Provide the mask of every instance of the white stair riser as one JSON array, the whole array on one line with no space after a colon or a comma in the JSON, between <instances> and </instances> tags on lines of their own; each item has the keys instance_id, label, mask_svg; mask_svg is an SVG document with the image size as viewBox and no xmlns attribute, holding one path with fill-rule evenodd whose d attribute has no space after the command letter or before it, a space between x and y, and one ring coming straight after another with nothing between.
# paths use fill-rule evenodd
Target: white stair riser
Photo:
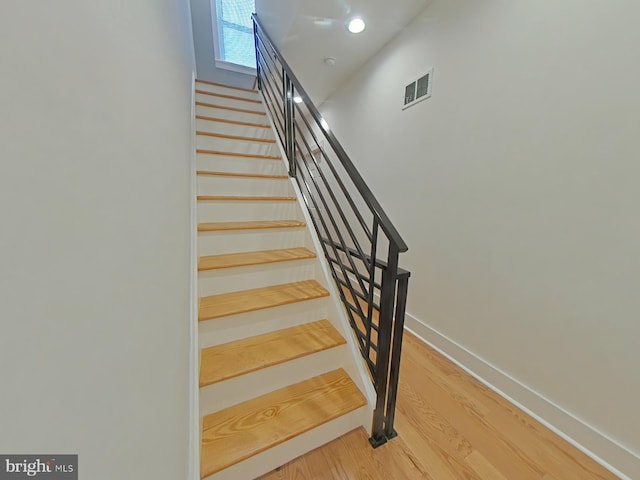
<instances>
[{"instance_id":1,"label":"white stair riser","mask_svg":"<svg viewBox=\"0 0 640 480\"><path fill-rule=\"evenodd\" d=\"M232 135L266 139L274 139L272 131L266 128L261 128L253 126L241 125L223 122L211 121L213 120L196 119L196 131L212 132ZM266 121L261 121L258 119L254 119L258 121L253 121L250 123L261 123L266 124ZM219 117L224 118L224 116Z\"/></svg>"},{"instance_id":2,"label":"white stair riser","mask_svg":"<svg viewBox=\"0 0 640 480\"><path fill-rule=\"evenodd\" d=\"M197 175L197 195L204 195L266 196L280 196L295 197L294 193L291 187L290 182L286 179L269 179L232 177L208 175Z\"/></svg>"},{"instance_id":3,"label":"white stair riser","mask_svg":"<svg viewBox=\"0 0 640 480\"><path fill-rule=\"evenodd\" d=\"M221 155L197 154L197 170L203 170L222 171L240 173L269 174L267 175L287 175L287 170L282 160L268 160L230 156Z\"/></svg>"},{"instance_id":4,"label":"white stair riser","mask_svg":"<svg viewBox=\"0 0 640 480\"><path fill-rule=\"evenodd\" d=\"M266 115L234 111L230 110L200 105L196 105L195 111L197 115L201 115L215 117L219 117L221 116L230 120L257 123L265 123L267 119ZM202 103L218 105L221 103L218 102L207 101ZM242 108L242 110L253 110L248 108Z\"/></svg>"},{"instance_id":5,"label":"white stair riser","mask_svg":"<svg viewBox=\"0 0 640 480\"><path fill-rule=\"evenodd\" d=\"M240 153L254 155L266 155L279 157L279 151L275 144L246 141L242 141L219 137L214 137L202 135L197 135L196 140L196 148L201 149L214 150L218 151Z\"/></svg>"},{"instance_id":6,"label":"white stair riser","mask_svg":"<svg viewBox=\"0 0 640 480\"><path fill-rule=\"evenodd\" d=\"M333 420L252 457L213 475L207 477L203 480L225 480L254 479L271 471L286 463L351 431L362 426L369 428L365 423L370 421L372 414L371 409L366 406ZM313 478L327 478L321 476ZM324 472L316 472L322 475Z\"/></svg>"},{"instance_id":7,"label":"white stair riser","mask_svg":"<svg viewBox=\"0 0 640 480\"><path fill-rule=\"evenodd\" d=\"M216 93L257 100L261 99L260 93L257 91L248 91L235 89L222 86L218 85L212 85L201 82L196 82L196 89L209 92Z\"/></svg>"},{"instance_id":8,"label":"white stair riser","mask_svg":"<svg viewBox=\"0 0 640 480\"><path fill-rule=\"evenodd\" d=\"M326 298L322 298L270 308L199 322L199 345L200 349L274 331L326 318L328 311Z\"/></svg>"},{"instance_id":9,"label":"white stair riser","mask_svg":"<svg viewBox=\"0 0 640 480\"><path fill-rule=\"evenodd\" d=\"M264 107L262 103L257 103L232 99L215 95L211 95L199 93L196 93L195 101L200 102L204 102L204 103L220 105L235 108L264 112ZM234 92L231 96L236 96ZM227 93L223 93L223 95L228 95Z\"/></svg>"},{"instance_id":10,"label":"white stair riser","mask_svg":"<svg viewBox=\"0 0 640 480\"><path fill-rule=\"evenodd\" d=\"M201 256L264 250L293 248L307 245L307 234L304 228L288 228L284 229L268 229L237 231L211 232L198 232L198 255Z\"/></svg>"},{"instance_id":11,"label":"white stair riser","mask_svg":"<svg viewBox=\"0 0 640 480\"><path fill-rule=\"evenodd\" d=\"M201 417L248 400L328 372L340 368L343 360L345 347L341 345L330 349L285 362L281 364L266 368L208 386L200 388L200 413Z\"/></svg>"},{"instance_id":12,"label":"white stair riser","mask_svg":"<svg viewBox=\"0 0 640 480\"><path fill-rule=\"evenodd\" d=\"M296 202L284 201L218 201L202 200L198 202L198 222L248 221L265 219L268 220L285 220L300 219L303 217L299 212L299 208Z\"/></svg>"},{"instance_id":13,"label":"white stair riser","mask_svg":"<svg viewBox=\"0 0 640 480\"><path fill-rule=\"evenodd\" d=\"M310 260L297 260L293 261L251 266L204 271L198 272L198 293L199 297L244 290L313 279L315 275L314 262Z\"/></svg>"}]
</instances>

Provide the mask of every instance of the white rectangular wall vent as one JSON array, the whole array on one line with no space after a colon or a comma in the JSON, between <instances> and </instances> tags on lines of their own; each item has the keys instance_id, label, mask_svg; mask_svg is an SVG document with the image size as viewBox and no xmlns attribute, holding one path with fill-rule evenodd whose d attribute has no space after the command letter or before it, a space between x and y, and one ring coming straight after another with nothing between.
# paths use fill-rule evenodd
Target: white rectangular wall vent
<instances>
[{"instance_id":1,"label":"white rectangular wall vent","mask_svg":"<svg viewBox=\"0 0 640 480\"><path fill-rule=\"evenodd\" d=\"M417 103L430 97L431 95L433 79L433 67L425 73L416 78L412 79L405 87L404 94L403 110Z\"/></svg>"}]
</instances>

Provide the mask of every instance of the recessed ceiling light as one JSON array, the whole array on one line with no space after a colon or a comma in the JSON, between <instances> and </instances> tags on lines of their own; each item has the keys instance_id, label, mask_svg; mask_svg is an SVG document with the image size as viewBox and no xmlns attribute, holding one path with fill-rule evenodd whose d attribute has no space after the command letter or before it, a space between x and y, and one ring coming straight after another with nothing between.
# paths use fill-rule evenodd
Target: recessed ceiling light
<instances>
[{"instance_id":1,"label":"recessed ceiling light","mask_svg":"<svg viewBox=\"0 0 640 480\"><path fill-rule=\"evenodd\" d=\"M299 95L295 95L293 99L295 103L300 104L298 103L302 103L303 100L302 99Z\"/></svg>"},{"instance_id":2,"label":"recessed ceiling light","mask_svg":"<svg viewBox=\"0 0 640 480\"><path fill-rule=\"evenodd\" d=\"M336 63L336 59L333 57L325 57L324 60L323 60L326 65L330 66L334 66Z\"/></svg>"},{"instance_id":3,"label":"recessed ceiling light","mask_svg":"<svg viewBox=\"0 0 640 480\"><path fill-rule=\"evenodd\" d=\"M360 33L365 30L366 25L365 24L364 20L360 18L354 18L348 22L348 29L350 32L355 34Z\"/></svg>"}]
</instances>

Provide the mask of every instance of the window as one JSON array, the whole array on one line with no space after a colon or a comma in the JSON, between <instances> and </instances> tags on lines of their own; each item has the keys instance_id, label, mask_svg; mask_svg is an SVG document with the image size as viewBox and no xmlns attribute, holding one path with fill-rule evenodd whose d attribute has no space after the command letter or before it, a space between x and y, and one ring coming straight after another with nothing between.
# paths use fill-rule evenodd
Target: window
<instances>
[{"instance_id":1,"label":"window","mask_svg":"<svg viewBox=\"0 0 640 480\"><path fill-rule=\"evenodd\" d=\"M255 74L255 55L251 14L256 10L254 0L211 0L214 20L214 39L216 58L216 66L244 73Z\"/></svg>"},{"instance_id":2,"label":"window","mask_svg":"<svg viewBox=\"0 0 640 480\"><path fill-rule=\"evenodd\" d=\"M405 86L404 99L402 108L405 109L417 103L430 97L431 95L431 89L433 73L433 68L431 68L426 73L415 79Z\"/></svg>"}]
</instances>

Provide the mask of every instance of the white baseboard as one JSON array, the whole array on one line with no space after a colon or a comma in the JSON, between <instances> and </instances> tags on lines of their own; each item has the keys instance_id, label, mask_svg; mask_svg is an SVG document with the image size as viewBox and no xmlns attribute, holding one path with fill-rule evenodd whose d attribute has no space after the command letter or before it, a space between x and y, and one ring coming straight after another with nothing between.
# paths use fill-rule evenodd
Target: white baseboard
<instances>
[{"instance_id":1,"label":"white baseboard","mask_svg":"<svg viewBox=\"0 0 640 480\"><path fill-rule=\"evenodd\" d=\"M640 479L640 456L600 431L490 363L420 320L407 313L405 319L405 328L485 385L543 424L575 447L624 480Z\"/></svg>"}]
</instances>

